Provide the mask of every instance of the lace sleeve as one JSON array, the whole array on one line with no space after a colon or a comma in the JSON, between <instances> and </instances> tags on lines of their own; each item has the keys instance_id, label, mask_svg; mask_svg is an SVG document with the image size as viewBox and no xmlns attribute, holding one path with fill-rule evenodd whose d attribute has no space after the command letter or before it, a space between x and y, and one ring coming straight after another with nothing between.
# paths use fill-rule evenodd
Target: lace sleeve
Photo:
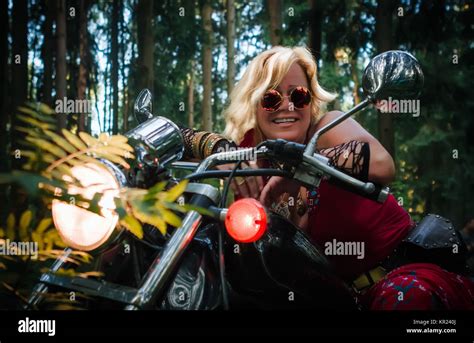
<instances>
[{"instance_id":1,"label":"lace sleeve","mask_svg":"<svg viewBox=\"0 0 474 343\"><path fill-rule=\"evenodd\" d=\"M320 149L319 153L329 158L331 165L342 171L363 181L368 181L369 164L370 156L370 147L368 143L354 140L330 148Z\"/></svg>"},{"instance_id":2,"label":"lace sleeve","mask_svg":"<svg viewBox=\"0 0 474 343\"><path fill-rule=\"evenodd\" d=\"M235 148L237 147L235 143L226 139L223 135L205 131L199 131L184 127L179 125L179 127L183 136L185 149L184 154L184 159L196 159L201 160L218 151L228 151L231 147Z\"/></svg>"}]
</instances>

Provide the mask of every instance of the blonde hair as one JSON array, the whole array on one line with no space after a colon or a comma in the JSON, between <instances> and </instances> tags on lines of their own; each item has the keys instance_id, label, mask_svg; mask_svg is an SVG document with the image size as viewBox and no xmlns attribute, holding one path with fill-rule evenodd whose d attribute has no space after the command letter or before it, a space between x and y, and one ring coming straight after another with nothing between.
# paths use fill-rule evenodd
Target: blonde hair
<instances>
[{"instance_id":1,"label":"blonde hair","mask_svg":"<svg viewBox=\"0 0 474 343\"><path fill-rule=\"evenodd\" d=\"M311 123L315 123L319 121L322 116L321 111L321 107L326 103L334 100L336 95L324 90L319 84L317 80L317 66L313 57L309 50L303 47L288 47L276 46L269 50L263 52L253 59L247 68L241 79L236 85L230 95L230 103L224 113L226 124L224 135L235 142L240 143L247 131L254 128L258 134L260 131L257 124L256 115L258 104L265 92L269 89L278 87L292 65L295 62L301 66L307 77L310 91L312 96L311 109Z\"/></svg>"}]
</instances>

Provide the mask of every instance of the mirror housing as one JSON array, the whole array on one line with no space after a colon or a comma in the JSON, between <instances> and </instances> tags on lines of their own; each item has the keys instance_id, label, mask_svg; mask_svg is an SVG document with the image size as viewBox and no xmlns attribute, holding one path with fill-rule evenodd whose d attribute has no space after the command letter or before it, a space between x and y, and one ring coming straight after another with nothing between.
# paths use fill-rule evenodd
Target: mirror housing
<instances>
[{"instance_id":1,"label":"mirror housing","mask_svg":"<svg viewBox=\"0 0 474 343\"><path fill-rule=\"evenodd\" d=\"M385 100L390 97L396 99L417 99L421 92L424 82L424 76L420 65L416 58L408 52L396 50L392 50L379 54L372 59L364 70L362 81L362 87L366 95L372 101Z\"/></svg>"},{"instance_id":2,"label":"mirror housing","mask_svg":"<svg viewBox=\"0 0 474 343\"><path fill-rule=\"evenodd\" d=\"M320 136L357 112L363 109L372 103L391 97L395 99L415 99L420 95L424 82L424 76L420 65L416 58L407 52L396 50L385 52L374 57L369 63L363 72L362 85L366 98L350 110L318 130L307 144L304 154L309 156L313 156Z\"/></svg>"},{"instance_id":3,"label":"mirror housing","mask_svg":"<svg viewBox=\"0 0 474 343\"><path fill-rule=\"evenodd\" d=\"M135 117L139 124L144 122L153 117L152 110L152 95L149 89L144 88L139 94L136 99L134 106L134 113Z\"/></svg>"}]
</instances>

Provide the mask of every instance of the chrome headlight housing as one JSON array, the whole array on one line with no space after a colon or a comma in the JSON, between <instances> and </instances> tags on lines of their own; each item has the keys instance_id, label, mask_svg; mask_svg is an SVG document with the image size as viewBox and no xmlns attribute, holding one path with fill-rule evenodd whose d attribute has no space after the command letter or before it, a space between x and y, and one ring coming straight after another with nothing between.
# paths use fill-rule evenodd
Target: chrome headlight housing
<instances>
[{"instance_id":1,"label":"chrome headlight housing","mask_svg":"<svg viewBox=\"0 0 474 343\"><path fill-rule=\"evenodd\" d=\"M58 200L53 200L52 207L52 216L54 224L65 244L75 249L85 251L92 251L102 246L112 238L119 219L119 215L115 212L115 208L114 198L118 195L120 188L126 185L126 180L122 171L110 162L106 161L102 161L103 167L93 163L87 163L82 165L78 165L71 168L71 174L81 183L82 189L74 186L69 187L68 192L71 196L71 202L66 202ZM100 214L89 211L86 209L75 205L75 201L74 194L79 194L86 199L92 199L95 193L103 193L99 202L100 210Z\"/></svg>"}]
</instances>

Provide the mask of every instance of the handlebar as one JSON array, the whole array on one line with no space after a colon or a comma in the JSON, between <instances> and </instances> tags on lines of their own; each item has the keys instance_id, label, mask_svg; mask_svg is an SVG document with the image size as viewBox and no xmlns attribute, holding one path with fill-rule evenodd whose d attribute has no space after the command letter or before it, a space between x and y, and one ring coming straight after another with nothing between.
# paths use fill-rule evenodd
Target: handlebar
<instances>
[{"instance_id":1,"label":"handlebar","mask_svg":"<svg viewBox=\"0 0 474 343\"><path fill-rule=\"evenodd\" d=\"M346 184L340 180L336 179L329 179L329 183L345 190L361 196L368 199L379 202L380 203L384 203L390 193L388 187L384 187L380 185L372 184L374 187L373 191L369 193L362 191L358 188L348 184Z\"/></svg>"},{"instance_id":2,"label":"handlebar","mask_svg":"<svg viewBox=\"0 0 474 343\"><path fill-rule=\"evenodd\" d=\"M279 139L263 141L257 148L248 148L235 151L217 153L210 156L203 160L194 173L186 177L192 180L213 177L224 177L229 175L231 171L207 171L210 167L220 164L235 163L241 160L248 160L249 154L258 158L268 158L278 162L282 162L297 166L292 173L285 171L278 171L274 169L260 170L252 170L236 171L235 176L242 176L275 175L293 178L309 186L317 186L324 175L329 177L331 183L351 192L375 201L382 203L386 200L389 194L389 189L375 184L371 182L364 182L353 177L343 172L328 164L328 159L325 157L316 153L310 156L305 154L306 145Z\"/></svg>"}]
</instances>

